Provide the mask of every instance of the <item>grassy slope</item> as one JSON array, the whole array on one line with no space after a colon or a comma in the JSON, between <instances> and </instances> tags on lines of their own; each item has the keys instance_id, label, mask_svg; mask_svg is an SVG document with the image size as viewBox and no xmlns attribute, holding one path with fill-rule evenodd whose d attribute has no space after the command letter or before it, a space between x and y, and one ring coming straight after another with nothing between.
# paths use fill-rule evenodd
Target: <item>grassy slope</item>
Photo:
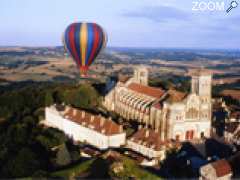
<instances>
[{"instance_id":1,"label":"grassy slope","mask_svg":"<svg viewBox=\"0 0 240 180\"><path fill-rule=\"evenodd\" d=\"M68 168L63 170L56 171L51 174L52 177L71 177L75 175L76 174L80 174L85 172L89 169L91 165L94 161L96 159L92 159L81 163Z\"/></svg>"},{"instance_id":2,"label":"grassy slope","mask_svg":"<svg viewBox=\"0 0 240 180\"><path fill-rule=\"evenodd\" d=\"M132 160L126 157L123 157L124 171L119 174L118 173L118 177L122 177L120 178L127 177L134 177L138 179L161 179L161 178L145 170L140 167ZM66 169L54 172L50 175L53 177L63 177L65 178L74 177L75 174L80 175L83 173L88 172L91 166L95 159L93 159L76 165Z\"/></svg>"}]
</instances>

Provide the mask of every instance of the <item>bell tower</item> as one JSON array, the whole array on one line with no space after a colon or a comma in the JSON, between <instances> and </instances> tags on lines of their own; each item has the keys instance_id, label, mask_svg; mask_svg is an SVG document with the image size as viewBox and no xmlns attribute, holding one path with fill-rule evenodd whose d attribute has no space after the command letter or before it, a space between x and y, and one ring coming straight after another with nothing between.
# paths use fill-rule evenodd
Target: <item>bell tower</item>
<instances>
[{"instance_id":1,"label":"bell tower","mask_svg":"<svg viewBox=\"0 0 240 180\"><path fill-rule=\"evenodd\" d=\"M134 80L135 82L140 84L145 85L147 86L148 84L148 69L146 67L142 66L135 68L134 73Z\"/></svg>"},{"instance_id":2,"label":"bell tower","mask_svg":"<svg viewBox=\"0 0 240 180\"><path fill-rule=\"evenodd\" d=\"M199 126L196 130L198 137L210 137L211 128L212 112L212 74L204 69L200 69L192 74L192 90L191 90L193 94L197 95L196 99L198 99L200 104L198 108L197 109L199 113L198 114L197 118L195 118L197 124L199 122Z\"/></svg>"},{"instance_id":3,"label":"bell tower","mask_svg":"<svg viewBox=\"0 0 240 180\"><path fill-rule=\"evenodd\" d=\"M192 74L192 86L191 84L192 93L196 94L196 95L200 96L202 103L209 103L211 102L212 92L212 74L203 70L200 70Z\"/></svg>"}]
</instances>

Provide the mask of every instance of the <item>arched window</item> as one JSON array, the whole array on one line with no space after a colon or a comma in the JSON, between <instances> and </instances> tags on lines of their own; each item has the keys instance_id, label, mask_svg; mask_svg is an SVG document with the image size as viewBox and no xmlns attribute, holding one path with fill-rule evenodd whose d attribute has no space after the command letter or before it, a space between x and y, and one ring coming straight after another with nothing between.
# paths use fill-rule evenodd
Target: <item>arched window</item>
<instances>
[{"instance_id":1,"label":"arched window","mask_svg":"<svg viewBox=\"0 0 240 180\"><path fill-rule=\"evenodd\" d=\"M194 138L194 130L188 130L187 132L186 130L185 136L185 140L190 140Z\"/></svg>"}]
</instances>

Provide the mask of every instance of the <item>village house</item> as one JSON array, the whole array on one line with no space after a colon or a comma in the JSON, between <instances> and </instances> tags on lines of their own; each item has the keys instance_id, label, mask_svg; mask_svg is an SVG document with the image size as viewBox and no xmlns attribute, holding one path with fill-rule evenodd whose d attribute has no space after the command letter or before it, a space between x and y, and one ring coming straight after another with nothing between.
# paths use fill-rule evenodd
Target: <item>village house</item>
<instances>
[{"instance_id":1,"label":"village house","mask_svg":"<svg viewBox=\"0 0 240 180\"><path fill-rule=\"evenodd\" d=\"M231 166L230 165L227 160L223 159L221 159L203 166L200 169L200 178L198 179L205 180L230 180L232 176L233 175Z\"/></svg>"},{"instance_id":2,"label":"village house","mask_svg":"<svg viewBox=\"0 0 240 180\"><path fill-rule=\"evenodd\" d=\"M165 159L166 150L170 149L171 148L178 148L180 147L180 143L169 140L163 141L161 139L159 132L149 129L144 128L140 128L136 133L127 140L127 148L131 149L131 150L139 153L146 157L147 157L149 164L153 165L164 159Z\"/></svg>"}]
</instances>

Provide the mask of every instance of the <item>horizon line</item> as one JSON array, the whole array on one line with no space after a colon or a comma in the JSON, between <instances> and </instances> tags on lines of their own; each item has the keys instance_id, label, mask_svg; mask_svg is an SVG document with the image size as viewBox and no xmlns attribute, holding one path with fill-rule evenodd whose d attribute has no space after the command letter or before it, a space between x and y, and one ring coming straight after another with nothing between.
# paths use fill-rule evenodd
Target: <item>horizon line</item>
<instances>
[{"instance_id":1,"label":"horizon line","mask_svg":"<svg viewBox=\"0 0 240 180\"><path fill-rule=\"evenodd\" d=\"M164 47L158 46L160 47L150 46L110 46L105 48L106 49L121 49L119 48L126 49L131 49L136 50L143 49L150 50L167 49L184 50L225 50L236 51L240 51L240 48L223 48L205 47ZM31 45L11 45L3 46L5 45L0 45L0 48L34 48L52 48L63 47L63 45L43 45L39 46Z\"/></svg>"}]
</instances>

